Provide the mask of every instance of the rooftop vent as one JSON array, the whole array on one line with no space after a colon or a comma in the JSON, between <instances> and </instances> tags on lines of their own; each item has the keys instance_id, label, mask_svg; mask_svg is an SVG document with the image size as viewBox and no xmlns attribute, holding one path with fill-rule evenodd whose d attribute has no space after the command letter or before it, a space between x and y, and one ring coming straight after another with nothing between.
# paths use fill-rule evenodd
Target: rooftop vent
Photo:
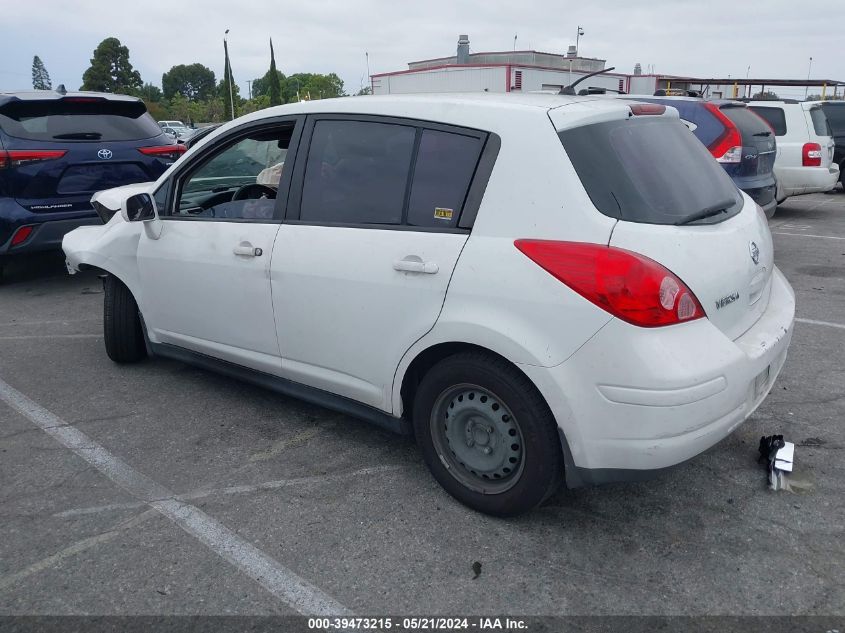
<instances>
[{"instance_id":1,"label":"rooftop vent","mask_svg":"<svg viewBox=\"0 0 845 633\"><path fill-rule=\"evenodd\" d=\"M457 64L469 64L469 40L468 35L462 33L459 37L457 48Z\"/></svg>"}]
</instances>

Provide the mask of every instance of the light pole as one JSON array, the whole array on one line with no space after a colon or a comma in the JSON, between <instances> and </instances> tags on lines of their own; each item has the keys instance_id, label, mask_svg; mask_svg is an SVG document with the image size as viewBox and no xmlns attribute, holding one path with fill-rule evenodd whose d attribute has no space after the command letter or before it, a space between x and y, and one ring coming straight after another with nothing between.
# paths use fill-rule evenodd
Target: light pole
<instances>
[{"instance_id":1,"label":"light pole","mask_svg":"<svg viewBox=\"0 0 845 633\"><path fill-rule=\"evenodd\" d=\"M748 97L752 97L753 96L751 93L751 89L750 85L747 85L746 88ZM751 66L750 65L747 67L746 80L748 80L749 79Z\"/></svg>"},{"instance_id":2,"label":"light pole","mask_svg":"<svg viewBox=\"0 0 845 633\"><path fill-rule=\"evenodd\" d=\"M367 68L367 75L368 81L370 85L370 95L374 94L372 88L373 84L372 79L370 72L369 58L368 51L365 51L366 64Z\"/></svg>"},{"instance_id":3,"label":"light pole","mask_svg":"<svg viewBox=\"0 0 845 633\"><path fill-rule=\"evenodd\" d=\"M227 81L229 85L231 116L232 120L234 120L235 116L233 100L232 74L227 45L227 37L230 29L226 29L224 33L224 48L226 67L224 74L228 72L228 77Z\"/></svg>"},{"instance_id":4,"label":"light pole","mask_svg":"<svg viewBox=\"0 0 845 633\"><path fill-rule=\"evenodd\" d=\"M576 57L578 57L579 51L579 45L580 37L584 35L584 31L580 25L577 28L576 43L576 47L575 54L576 52Z\"/></svg>"},{"instance_id":5,"label":"light pole","mask_svg":"<svg viewBox=\"0 0 845 633\"><path fill-rule=\"evenodd\" d=\"M809 62L807 78L807 82L809 83L812 65L813 58L809 56ZM809 85L805 86L805 99L807 98L808 94Z\"/></svg>"}]
</instances>

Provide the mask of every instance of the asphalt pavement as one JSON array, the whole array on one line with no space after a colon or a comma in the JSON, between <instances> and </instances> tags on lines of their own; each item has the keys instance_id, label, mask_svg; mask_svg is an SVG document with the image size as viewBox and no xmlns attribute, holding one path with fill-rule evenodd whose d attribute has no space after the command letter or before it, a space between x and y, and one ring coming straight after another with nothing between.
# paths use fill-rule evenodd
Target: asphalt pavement
<instances>
[{"instance_id":1,"label":"asphalt pavement","mask_svg":"<svg viewBox=\"0 0 845 633\"><path fill-rule=\"evenodd\" d=\"M102 286L95 274L66 275L61 255L25 259L11 266L0 298L0 614L274 614L348 612L362 614L684 614L842 615L845 611L845 425L845 192L790 198L771 220L776 261L796 290L798 318L787 363L769 398L738 431L699 457L653 481L560 492L538 510L519 519L497 520L466 509L446 494L429 475L412 440L387 433L358 420L173 361L158 359L121 367L107 359L102 340ZM769 491L756 453L760 436L780 433L797 444L793 491Z\"/></svg>"}]
</instances>

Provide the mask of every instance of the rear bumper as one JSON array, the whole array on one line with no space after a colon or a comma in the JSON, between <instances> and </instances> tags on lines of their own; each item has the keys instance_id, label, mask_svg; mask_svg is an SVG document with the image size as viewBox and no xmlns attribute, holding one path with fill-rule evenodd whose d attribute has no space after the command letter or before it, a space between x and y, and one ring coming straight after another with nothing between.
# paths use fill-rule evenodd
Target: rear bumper
<instances>
[{"instance_id":1,"label":"rear bumper","mask_svg":"<svg viewBox=\"0 0 845 633\"><path fill-rule=\"evenodd\" d=\"M520 366L540 389L557 419L563 438L569 486L644 478L692 458L720 441L751 415L767 395L784 363L792 332L795 304L793 291L779 270L775 268L768 308L755 325L736 340L730 340L707 319L665 328L650 329L638 328L614 319L564 363L552 368Z\"/></svg>"},{"instance_id":2,"label":"rear bumper","mask_svg":"<svg viewBox=\"0 0 845 633\"><path fill-rule=\"evenodd\" d=\"M10 255L61 249L62 239L66 233L81 226L101 225L102 221L93 210L46 213L33 213L10 198L0 198L0 255ZM24 226L33 226L33 231L23 243L15 246L11 245L12 238L18 229Z\"/></svg>"},{"instance_id":3,"label":"rear bumper","mask_svg":"<svg viewBox=\"0 0 845 633\"><path fill-rule=\"evenodd\" d=\"M827 167L799 167L775 168L779 187L778 197L785 197L804 194L825 192L834 188L840 178L839 166L835 163Z\"/></svg>"}]
</instances>

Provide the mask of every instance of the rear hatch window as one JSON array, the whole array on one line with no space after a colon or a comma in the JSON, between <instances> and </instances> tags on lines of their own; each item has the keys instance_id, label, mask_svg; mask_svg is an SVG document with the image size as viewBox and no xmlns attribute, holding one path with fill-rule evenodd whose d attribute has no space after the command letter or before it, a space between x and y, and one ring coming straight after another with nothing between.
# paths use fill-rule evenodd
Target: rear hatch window
<instances>
[{"instance_id":1,"label":"rear hatch window","mask_svg":"<svg viewBox=\"0 0 845 633\"><path fill-rule=\"evenodd\" d=\"M825 104L823 108L827 117L830 126L834 134L838 136L845 135L845 104L840 105L832 104Z\"/></svg>"},{"instance_id":2,"label":"rear hatch window","mask_svg":"<svg viewBox=\"0 0 845 633\"><path fill-rule=\"evenodd\" d=\"M774 167L776 152L775 136L771 127L764 119L744 105L732 104L721 105L720 110L726 117L732 121L739 131L744 149L749 147L751 151L743 150L741 163L733 174L737 176L763 176L772 174Z\"/></svg>"},{"instance_id":3,"label":"rear hatch window","mask_svg":"<svg viewBox=\"0 0 845 633\"><path fill-rule=\"evenodd\" d=\"M742 198L732 181L708 151L678 119L659 116L633 116L628 118L592 124L565 130L558 135L584 187L596 208L605 215L631 222L668 225L718 222L738 213L742 207Z\"/></svg>"},{"instance_id":4,"label":"rear hatch window","mask_svg":"<svg viewBox=\"0 0 845 633\"><path fill-rule=\"evenodd\" d=\"M777 136L784 136L787 132L787 128L784 110L778 107L760 106L750 106L750 109L769 123L774 130Z\"/></svg>"},{"instance_id":5,"label":"rear hatch window","mask_svg":"<svg viewBox=\"0 0 845 633\"><path fill-rule=\"evenodd\" d=\"M32 101L26 100L8 102L0 108L0 128L10 136L27 140L56 142L73 141L124 141L148 139L160 135L161 129L148 113L142 102L81 98L66 98L55 100Z\"/></svg>"}]
</instances>

